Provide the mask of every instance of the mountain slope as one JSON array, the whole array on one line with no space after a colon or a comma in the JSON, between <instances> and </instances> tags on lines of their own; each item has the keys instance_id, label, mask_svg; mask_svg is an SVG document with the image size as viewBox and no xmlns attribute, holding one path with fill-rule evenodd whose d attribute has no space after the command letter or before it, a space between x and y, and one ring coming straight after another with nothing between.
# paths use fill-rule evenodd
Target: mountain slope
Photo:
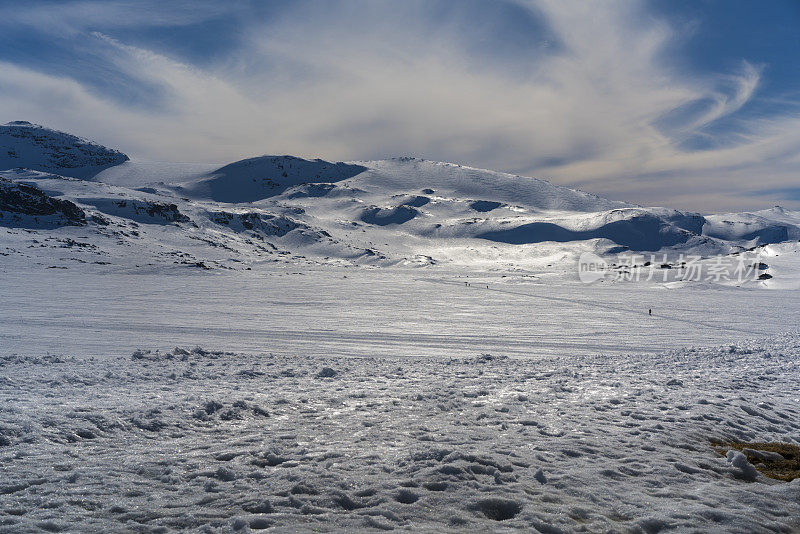
<instances>
[{"instance_id":1,"label":"mountain slope","mask_svg":"<svg viewBox=\"0 0 800 534\"><path fill-rule=\"evenodd\" d=\"M274 196L293 186L305 183L335 183L356 175L366 170L363 166L340 163L331 163L319 159L311 161L289 156L260 156L232 163L209 173L199 180L181 189L186 195L195 198L204 198L216 201L231 203L253 202Z\"/></svg>"},{"instance_id":2,"label":"mountain slope","mask_svg":"<svg viewBox=\"0 0 800 534\"><path fill-rule=\"evenodd\" d=\"M770 209L747 213L739 213L712 215L705 217L706 221L703 231L706 235L722 239L731 240L753 241L758 244L778 243L783 241L800 239L800 212L792 211L776 206Z\"/></svg>"},{"instance_id":3,"label":"mountain slope","mask_svg":"<svg viewBox=\"0 0 800 534\"><path fill-rule=\"evenodd\" d=\"M2 173L6 198L23 192L46 207L72 205L86 216L77 219L29 216L34 204L6 206L0 227L59 233L53 243L89 238L98 253L124 262L147 258L152 262L241 268L267 261L295 261L388 264L402 262L414 264L448 263L492 267L533 267L574 261L581 253L614 254L625 251L710 256L800 238L800 214L777 208L760 212L709 216L663 208L646 208L603 198L533 178L413 158L336 163L285 156L260 156L222 166L129 161L125 155L65 134L25 123L12 123L0 129L0 146L15 147L14 167Z\"/></svg>"},{"instance_id":4,"label":"mountain slope","mask_svg":"<svg viewBox=\"0 0 800 534\"><path fill-rule=\"evenodd\" d=\"M0 226L23 228L52 228L67 225L81 225L86 224L85 213L72 202L55 198L35 187L14 182L0 177Z\"/></svg>"},{"instance_id":5,"label":"mountain slope","mask_svg":"<svg viewBox=\"0 0 800 534\"><path fill-rule=\"evenodd\" d=\"M299 204L308 214L318 217L322 226L344 230L355 224L373 242L391 240L408 242L417 237L418 243L408 245L415 248L421 240L445 246L461 241L475 247L530 244L548 242L562 243L604 240L600 248L607 248L605 243L640 250L652 251L689 242L700 233L704 221L701 215L657 208L651 209L641 208L563 187L541 180L445 163L406 158L389 160L356 162L367 170L351 178L323 188L306 186L290 189L275 198L276 202Z\"/></svg>"},{"instance_id":6,"label":"mountain slope","mask_svg":"<svg viewBox=\"0 0 800 534\"><path fill-rule=\"evenodd\" d=\"M530 210L541 211L553 210L579 212L598 211L630 206L626 203L610 200L534 178L474 168L455 164L410 158L396 158L391 160L355 162L369 168L366 172L349 181L350 185L368 190L419 193L426 189L433 191L428 194L440 197L495 202L512 206L518 205ZM470 206L475 212L482 212L487 206Z\"/></svg>"},{"instance_id":7,"label":"mountain slope","mask_svg":"<svg viewBox=\"0 0 800 534\"><path fill-rule=\"evenodd\" d=\"M67 133L61 132L23 121L15 121L0 126L0 170L23 168L83 179L91 178L104 169L123 163L129 159L127 155Z\"/></svg>"}]
</instances>

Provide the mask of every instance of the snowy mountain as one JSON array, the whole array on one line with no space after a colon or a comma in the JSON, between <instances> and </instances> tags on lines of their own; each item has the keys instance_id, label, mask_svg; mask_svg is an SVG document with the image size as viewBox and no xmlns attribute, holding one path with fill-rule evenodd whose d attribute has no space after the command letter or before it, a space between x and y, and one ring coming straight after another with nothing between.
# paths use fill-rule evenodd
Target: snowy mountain
<instances>
[{"instance_id":1,"label":"snowy mountain","mask_svg":"<svg viewBox=\"0 0 800 534\"><path fill-rule=\"evenodd\" d=\"M777 208L751 213L708 215L630 205L526 177L410 158L337 163L284 156L263 156L229 164L162 163L132 159L82 140L29 125L13 125L0 131L0 143L20 157L0 165L0 474L0 532L384 532L797 532L800 504L800 456L800 339L795 329L800 308L800 213ZM609 278L588 285L575 261L586 253ZM716 259L749 271L748 280L723 279ZM702 267L707 277L680 276L687 263ZM659 257L646 262L616 255L630 250Z\"/></svg>"},{"instance_id":2,"label":"snowy mountain","mask_svg":"<svg viewBox=\"0 0 800 534\"><path fill-rule=\"evenodd\" d=\"M0 227L9 229L3 240L18 252L25 236L13 233L20 228L58 234L53 240L82 238L103 261L246 268L264 261L292 261L377 264L435 264L501 266L544 266L573 260L584 251L604 255L628 251L674 255L731 253L762 245L800 238L800 214L778 208L752 213L707 216L663 208L646 208L606 199L532 178L413 158L338 163L287 156L261 156L223 165L174 164L130 160L126 155L74 136L23 122L0 126L0 199Z\"/></svg>"},{"instance_id":3,"label":"snowy mountain","mask_svg":"<svg viewBox=\"0 0 800 534\"><path fill-rule=\"evenodd\" d=\"M800 240L800 212L793 212L777 206L770 209L749 213L724 214L707 216L705 220L704 233L709 236L727 240L737 240L752 241L759 244L764 243L776 243L789 240Z\"/></svg>"},{"instance_id":4,"label":"snowy mountain","mask_svg":"<svg viewBox=\"0 0 800 534\"><path fill-rule=\"evenodd\" d=\"M129 159L127 155L64 132L60 132L24 121L14 121L0 126L0 169L23 168L78 178L90 178L106 168L121 164Z\"/></svg>"},{"instance_id":5,"label":"snowy mountain","mask_svg":"<svg viewBox=\"0 0 800 534\"><path fill-rule=\"evenodd\" d=\"M213 171L185 188L186 194L192 197L230 203L253 202L274 196L293 186L308 183L335 183L354 176L368 169L357 165L350 165L343 163L331 163L320 160L309 161L291 156L261 156L235 162Z\"/></svg>"}]
</instances>

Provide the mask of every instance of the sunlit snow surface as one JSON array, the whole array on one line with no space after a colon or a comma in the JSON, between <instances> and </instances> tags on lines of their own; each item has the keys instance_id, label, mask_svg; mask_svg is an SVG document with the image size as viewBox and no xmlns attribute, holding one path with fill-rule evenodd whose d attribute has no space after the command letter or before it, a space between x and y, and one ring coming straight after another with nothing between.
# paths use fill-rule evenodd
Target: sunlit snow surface
<instances>
[{"instance_id":1,"label":"sunlit snow surface","mask_svg":"<svg viewBox=\"0 0 800 534\"><path fill-rule=\"evenodd\" d=\"M677 527L680 531L789 532L800 530L800 482L748 481L709 445L711 439L800 441L800 337L782 333L795 329L800 303L796 291L710 287L665 288L656 284L584 285L563 277L420 269L278 266L247 272L157 270L135 274L99 264L63 270L30 264L2 270L3 304L0 308L0 531L130 531L134 532L283 530L484 530L660 532Z\"/></svg>"},{"instance_id":2,"label":"sunlit snow surface","mask_svg":"<svg viewBox=\"0 0 800 534\"><path fill-rule=\"evenodd\" d=\"M343 164L268 155L226 165L166 164L133 160L111 167L128 156L59 132L16 122L0 129L0 146L6 146L0 181L0 532L118 532L377 531L700 532L800 532L800 482L748 481L752 466L717 455L710 440L800 442L800 297L800 213L780 209L710 216L623 204L529 178L410 158ZM640 274L645 264L622 268L621 246L670 255L649 261L662 274L681 270L685 253L736 262L748 251L756 279L718 284L678 276L670 281L579 283L576 261L585 254L611 266L609 274Z\"/></svg>"}]
</instances>

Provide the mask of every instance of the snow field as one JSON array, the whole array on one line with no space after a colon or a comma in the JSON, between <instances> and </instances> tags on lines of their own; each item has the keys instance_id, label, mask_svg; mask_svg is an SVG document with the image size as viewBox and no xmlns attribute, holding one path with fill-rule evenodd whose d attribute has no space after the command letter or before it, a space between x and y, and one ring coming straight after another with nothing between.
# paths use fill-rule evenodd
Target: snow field
<instances>
[{"instance_id":1,"label":"snow field","mask_svg":"<svg viewBox=\"0 0 800 534\"><path fill-rule=\"evenodd\" d=\"M491 530L515 528L545 532L658 532L662 531L791 532L800 528L800 482L779 483L748 472L748 466L716 454L709 440L800 440L800 344L796 335L720 347L612 357L562 356L522 360L495 355L449 358L415 356L323 357L300 354L247 354L175 349L165 352L141 350L126 358L6 355L0 359L1 440L0 529L7 531L131 531L135 532L285 530Z\"/></svg>"}]
</instances>

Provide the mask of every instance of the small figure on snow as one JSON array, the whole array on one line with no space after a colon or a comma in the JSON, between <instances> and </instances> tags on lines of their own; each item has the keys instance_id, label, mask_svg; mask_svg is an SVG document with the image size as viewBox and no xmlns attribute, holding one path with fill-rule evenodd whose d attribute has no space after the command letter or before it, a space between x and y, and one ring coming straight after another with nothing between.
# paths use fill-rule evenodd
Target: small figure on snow
<instances>
[{"instance_id":1,"label":"small figure on snow","mask_svg":"<svg viewBox=\"0 0 800 534\"><path fill-rule=\"evenodd\" d=\"M649 309L649 315L652 316L652 309Z\"/></svg>"}]
</instances>

